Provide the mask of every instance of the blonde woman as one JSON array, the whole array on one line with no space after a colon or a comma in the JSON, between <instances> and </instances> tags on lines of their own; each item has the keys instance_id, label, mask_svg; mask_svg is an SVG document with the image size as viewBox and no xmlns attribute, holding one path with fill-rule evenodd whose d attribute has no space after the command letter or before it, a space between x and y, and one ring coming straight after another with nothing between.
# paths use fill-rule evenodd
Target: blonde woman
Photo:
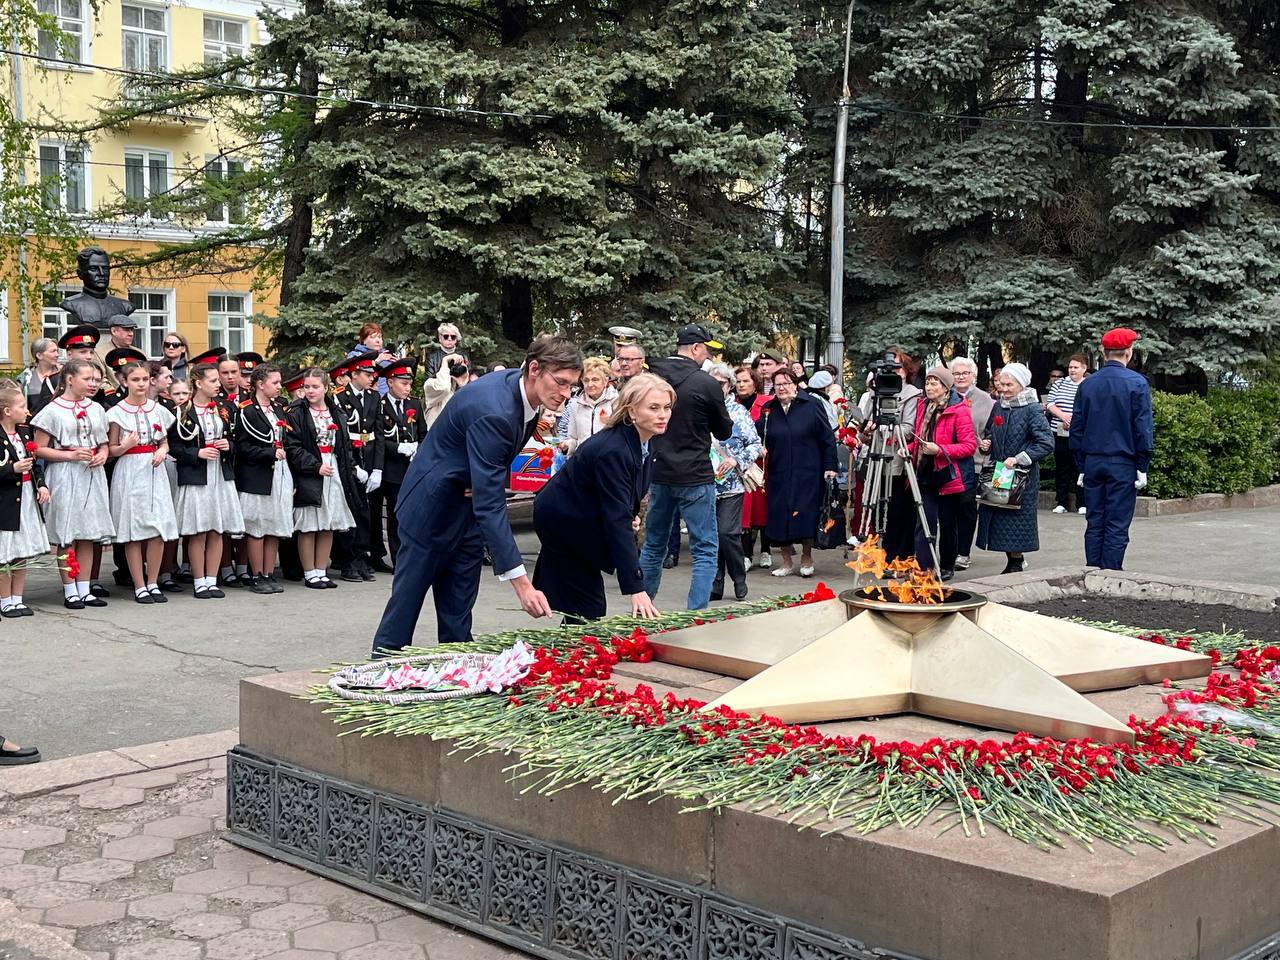
<instances>
[{"instance_id":1,"label":"blonde woman","mask_svg":"<svg viewBox=\"0 0 1280 960\"><path fill-rule=\"evenodd\" d=\"M574 622L598 619L606 613L603 573L616 572L622 593L630 596L632 616L653 617L659 614L647 593L634 539L640 503L647 492L652 475L651 438L666 432L676 393L666 381L652 374L640 374L630 379L620 393L603 428L586 440L534 500L533 521L542 546L532 583L545 594L552 609Z\"/></svg>"},{"instance_id":2,"label":"blonde woman","mask_svg":"<svg viewBox=\"0 0 1280 960\"><path fill-rule=\"evenodd\" d=\"M568 427L559 448L570 456L581 443L604 428L613 411L618 392L610 383L610 362L604 357L590 357L585 360L582 378L582 390L568 403Z\"/></svg>"}]
</instances>

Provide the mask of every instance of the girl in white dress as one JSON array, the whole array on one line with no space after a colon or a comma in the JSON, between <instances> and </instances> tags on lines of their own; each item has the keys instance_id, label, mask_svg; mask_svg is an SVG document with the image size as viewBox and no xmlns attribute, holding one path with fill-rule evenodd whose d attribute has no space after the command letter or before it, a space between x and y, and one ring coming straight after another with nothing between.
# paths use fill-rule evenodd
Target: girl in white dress
<instances>
[{"instance_id":1,"label":"girl in white dress","mask_svg":"<svg viewBox=\"0 0 1280 960\"><path fill-rule=\"evenodd\" d=\"M294 479L293 516L298 552L306 587L314 589L334 588L338 585L326 575L335 531L351 530L356 525L347 497L354 499L354 478L350 442L344 418L327 395L328 375L323 369L311 368L303 373L303 398L291 405L289 411L289 430L285 437L286 451Z\"/></svg>"},{"instance_id":2,"label":"girl in white dress","mask_svg":"<svg viewBox=\"0 0 1280 960\"><path fill-rule=\"evenodd\" d=\"M178 533L173 497L165 464L168 451L167 433L175 418L164 406L148 396L152 375L145 363L133 362L120 369L117 379L128 394L108 412L110 452L117 459L111 483L110 503L117 541L124 545L126 559L135 589L135 602L147 604L168 602L159 584L165 541L177 539Z\"/></svg>"},{"instance_id":3,"label":"girl in white dress","mask_svg":"<svg viewBox=\"0 0 1280 960\"><path fill-rule=\"evenodd\" d=\"M94 545L109 542L114 536L107 479L103 468L107 460L108 423L102 407L91 399L101 386L101 369L90 360L70 359L63 370L63 392L32 418L36 458L46 462L46 479L51 495L45 519L50 540L60 554L72 549L77 562L61 570L64 587L64 607L75 610L107 606L106 601L90 593Z\"/></svg>"},{"instance_id":4,"label":"girl in white dress","mask_svg":"<svg viewBox=\"0 0 1280 960\"><path fill-rule=\"evenodd\" d=\"M33 615L24 603L25 561L50 549L40 507L49 502L50 494L44 483L42 466L34 459L35 444L25 423L28 413L27 400L22 389L13 381L1 380L0 385L0 566L12 566L11 572L0 572L0 616L11 618Z\"/></svg>"},{"instance_id":5,"label":"girl in white dress","mask_svg":"<svg viewBox=\"0 0 1280 960\"><path fill-rule=\"evenodd\" d=\"M219 383L216 366L207 363L196 365L189 373L189 381L194 393L180 405L170 435L170 449L176 461L177 487L177 514L180 534L186 538L186 555L191 562L195 599L224 598L225 594L217 585L217 575L223 547L223 536L242 537L245 529L239 496L235 487L228 412L218 401Z\"/></svg>"},{"instance_id":6,"label":"girl in white dress","mask_svg":"<svg viewBox=\"0 0 1280 960\"><path fill-rule=\"evenodd\" d=\"M275 365L263 363L255 366L250 376L251 397L238 404L233 432L235 475L245 526L249 570L247 579L242 579L252 592L259 594L283 593L283 588L274 577L279 539L293 533L292 507L294 483L287 463L283 439L288 429L285 406L278 400L281 390L281 373Z\"/></svg>"}]
</instances>

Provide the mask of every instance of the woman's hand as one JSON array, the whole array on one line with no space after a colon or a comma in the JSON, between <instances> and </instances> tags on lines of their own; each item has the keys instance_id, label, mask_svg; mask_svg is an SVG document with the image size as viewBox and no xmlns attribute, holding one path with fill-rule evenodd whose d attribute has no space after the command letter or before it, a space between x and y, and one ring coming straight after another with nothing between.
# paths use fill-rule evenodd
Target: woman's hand
<instances>
[{"instance_id":1,"label":"woman's hand","mask_svg":"<svg viewBox=\"0 0 1280 960\"><path fill-rule=\"evenodd\" d=\"M1018 462L1016 457L1007 457L1003 462L1006 467L1012 468L1016 467Z\"/></svg>"},{"instance_id":2,"label":"woman's hand","mask_svg":"<svg viewBox=\"0 0 1280 960\"><path fill-rule=\"evenodd\" d=\"M88 462L89 468L100 468L105 464L108 458L108 450L105 444L95 450Z\"/></svg>"},{"instance_id":3,"label":"woman's hand","mask_svg":"<svg viewBox=\"0 0 1280 960\"><path fill-rule=\"evenodd\" d=\"M49 489L45 486L42 486L38 489L36 498L38 503L41 505L47 505L50 501L51 497Z\"/></svg>"},{"instance_id":4,"label":"woman's hand","mask_svg":"<svg viewBox=\"0 0 1280 960\"><path fill-rule=\"evenodd\" d=\"M34 458L29 457L15 461L12 465L14 472L20 475L29 472L34 463Z\"/></svg>"},{"instance_id":5,"label":"woman's hand","mask_svg":"<svg viewBox=\"0 0 1280 960\"><path fill-rule=\"evenodd\" d=\"M636 515L633 519L631 524L633 532L637 532L640 530L641 522L640 516Z\"/></svg>"},{"instance_id":6,"label":"woman's hand","mask_svg":"<svg viewBox=\"0 0 1280 960\"><path fill-rule=\"evenodd\" d=\"M319 475L322 477L329 477L333 476L335 472L332 466L328 464L322 464L319 469Z\"/></svg>"},{"instance_id":7,"label":"woman's hand","mask_svg":"<svg viewBox=\"0 0 1280 960\"><path fill-rule=\"evenodd\" d=\"M921 453L928 455L937 455L940 451L940 449L936 443L928 441L921 442L920 449Z\"/></svg>"},{"instance_id":8,"label":"woman's hand","mask_svg":"<svg viewBox=\"0 0 1280 960\"><path fill-rule=\"evenodd\" d=\"M119 445L127 449L139 445L139 434L135 431L131 431L120 437Z\"/></svg>"},{"instance_id":9,"label":"woman's hand","mask_svg":"<svg viewBox=\"0 0 1280 960\"><path fill-rule=\"evenodd\" d=\"M721 462L715 474L717 480L721 479L738 466L736 459L729 457L725 457Z\"/></svg>"},{"instance_id":10,"label":"woman's hand","mask_svg":"<svg viewBox=\"0 0 1280 960\"><path fill-rule=\"evenodd\" d=\"M75 461L88 462L93 460L96 454L95 448L87 447L79 447L69 452L70 455L65 459L73 462Z\"/></svg>"},{"instance_id":11,"label":"woman's hand","mask_svg":"<svg viewBox=\"0 0 1280 960\"><path fill-rule=\"evenodd\" d=\"M986 453L990 451L993 442L989 439L981 439L978 444L978 448L981 452Z\"/></svg>"},{"instance_id":12,"label":"woman's hand","mask_svg":"<svg viewBox=\"0 0 1280 960\"><path fill-rule=\"evenodd\" d=\"M631 595L631 600L632 616L640 617L650 619L660 617L660 612L653 603L648 594L643 591L638 592L638 593Z\"/></svg>"},{"instance_id":13,"label":"woman's hand","mask_svg":"<svg viewBox=\"0 0 1280 960\"><path fill-rule=\"evenodd\" d=\"M167 455L167 450L162 447L152 453L151 460L152 467L156 467L162 465Z\"/></svg>"},{"instance_id":14,"label":"woman's hand","mask_svg":"<svg viewBox=\"0 0 1280 960\"><path fill-rule=\"evenodd\" d=\"M198 458L208 461L211 461L220 459L220 452L215 447L209 446L204 446L197 453Z\"/></svg>"},{"instance_id":15,"label":"woman's hand","mask_svg":"<svg viewBox=\"0 0 1280 960\"><path fill-rule=\"evenodd\" d=\"M276 448L275 453L275 458L277 461L284 460L286 456L285 451L281 448Z\"/></svg>"}]
</instances>

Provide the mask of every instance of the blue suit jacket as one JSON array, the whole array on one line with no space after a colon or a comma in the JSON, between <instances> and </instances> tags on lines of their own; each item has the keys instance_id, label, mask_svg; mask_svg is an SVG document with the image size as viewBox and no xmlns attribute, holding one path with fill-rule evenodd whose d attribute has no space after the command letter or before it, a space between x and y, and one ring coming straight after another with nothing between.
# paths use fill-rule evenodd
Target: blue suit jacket
<instances>
[{"instance_id":1,"label":"blue suit jacket","mask_svg":"<svg viewBox=\"0 0 1280 960\"><path fill-rule=\"evenodd\" d=\"M1098 371L1085 379L1080 385L1076 395L1069 434L1070 447L1076 458L1079 470L1084 471L1087 456L1117 456L1133 459L1138 472L1148 472L1153 450L1153 415L1150 386L1142 375L1129 369L1118 361L1107 361Z\"/></svg>"},{"instance_id":2,"label":"blue suit jacket","mask_svg":"<svg viewBox=\"0 0 1280 960\"><path fill-rule=\"evenodd\" d=\"M526 424L519 386L520 369L488 374L454 394L427 434L404 479L396 509L400 528L437 549L449 551L476 527L492 553L495 572L511 570L523 562L507 517L506 488L511 464L522 443Z\"/></svg>"},{"instance_id":3,"label":"blue suit jacket","mask_svg":"<svg viewBox=\"0 0 1280 960\"><path fill-rule=\"evenodd\" d=\"M535 498L533 519L543 550L565 551L578 554L604 572L616 571L622 593L631 595L645 589L632 524L651 482L654 458L644 455L635 426L623 425L601 431L584 441Z\"/></svg>"}]
</instances>

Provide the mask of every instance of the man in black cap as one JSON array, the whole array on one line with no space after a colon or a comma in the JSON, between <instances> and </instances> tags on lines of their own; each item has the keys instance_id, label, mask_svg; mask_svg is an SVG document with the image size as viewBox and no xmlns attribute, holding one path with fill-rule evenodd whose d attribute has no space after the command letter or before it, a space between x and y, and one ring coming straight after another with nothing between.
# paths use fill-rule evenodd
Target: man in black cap
<instances>
[{"instance_id":1,"label":"man in black cap","mask_svg":"<svg viewBox=\"0 0 1280 960\"><path fill-rule=\"evenodd\" d=\"M120 315L110 318L109 335L98 343L95 349L98 358L107 372L104 382L104 387L109 386L118 387L114 370L107 361L107 355L113 351L124 349L132 349L137 329L137 323L133 318L126 315Z\"/></svg>"},{"instance_id":2,"label":"man in black cap","mask_svg":"<svg viewBox=\"0 0 1280 960\"><path fill-rule=\"evenodd\" d=\"M90 324L80 324L69 329L58 341L58 346L65 351L67 360L85 359L97 365L105 383L105 365L95 352L100 339L100 333L97 328ZM65 366L56 376L52 384L52 390L54 397L62 393L65 379Z\"/></svg>"},{"instance_id":3,"label":"man in black cap","mask_svg":"<svg viewBox=\"0 0 1280 960\"><path fill-rule=\"evenodd\" d=\"M709 603L718 550L715 475L710 458L711 437L723 441L731 435L733 426L719 383L701 368L712 350L723 349L703 324L688 324L677 332L677 356L649 362L650 370L668 381L677 394L667 432L652 439L654 470L646 522L646 537L640 560L647 594L654 599L659 587L669 537L677 511L688 529L693 569L687 608L702 609Z\"/></svg>"}]
</instances>

